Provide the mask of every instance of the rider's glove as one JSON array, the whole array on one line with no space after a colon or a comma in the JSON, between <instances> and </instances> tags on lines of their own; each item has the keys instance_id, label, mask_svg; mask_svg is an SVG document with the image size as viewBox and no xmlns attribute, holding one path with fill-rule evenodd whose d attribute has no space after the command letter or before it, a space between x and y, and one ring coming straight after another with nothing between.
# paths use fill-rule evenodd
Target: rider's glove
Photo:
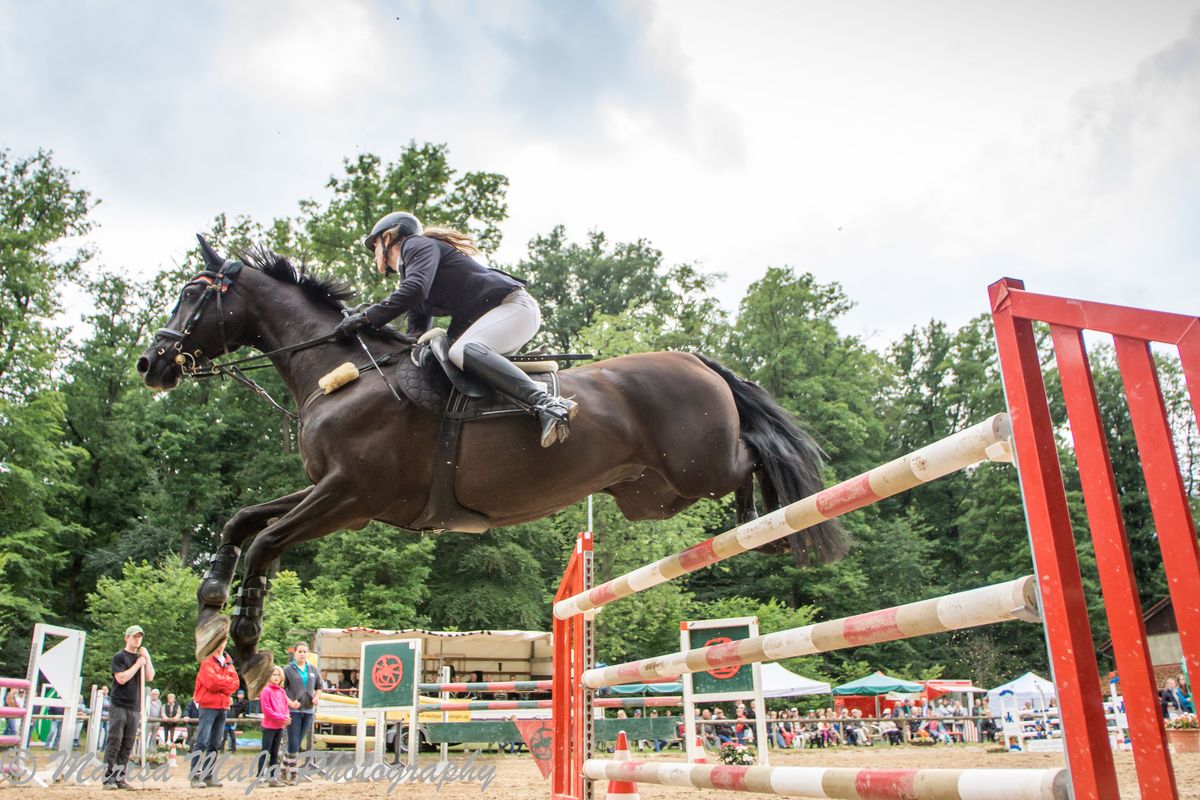
<instances>
[{"instance_id":1,"label":"rider's glove","mask_svg":"<svg viewBox=\"0 0 1200 800\"><path fill-rule=\"evenodd\" d=\"M351 314L338 323L334 330L334 334L341 339L348 339L362 329L371 327L371 322L365 312L360 312Z\"/></svg>"}]
</instances>

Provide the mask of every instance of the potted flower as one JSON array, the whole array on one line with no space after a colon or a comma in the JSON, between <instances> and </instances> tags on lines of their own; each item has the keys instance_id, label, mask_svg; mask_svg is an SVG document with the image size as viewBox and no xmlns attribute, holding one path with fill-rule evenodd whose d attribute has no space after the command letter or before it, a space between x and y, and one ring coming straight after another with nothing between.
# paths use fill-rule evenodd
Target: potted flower
<instances>
[{"instance_id":1,"label":"potted flower","mask_svg":"<svg viewBox=\"0 0 1200 800\"><path fill-rule=\"evenodd\" d=\"M752 766L755 762L755 754L753 749L747 745L735 742L730 742L720 746L717 752L718 757L723 764L737 766Z\"/></svg>"},{"instance_id":2,"label":"potted flower","mask_svg":"<svg viewBox=\"0 0 1200 800\"><path fill-rule=\"evenodd\" d=\"M1200 753L1200 724L1195 713L1186 713L1166 721L1166 729L1168 744L1173 753Z\"/></svg>"}]
</instances>

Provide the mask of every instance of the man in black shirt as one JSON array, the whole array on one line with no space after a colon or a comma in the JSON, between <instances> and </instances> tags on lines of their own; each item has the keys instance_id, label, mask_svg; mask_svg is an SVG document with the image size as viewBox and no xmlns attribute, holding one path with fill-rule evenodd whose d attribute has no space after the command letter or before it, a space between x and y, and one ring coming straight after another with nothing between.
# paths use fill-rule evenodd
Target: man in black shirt
<instances>
[{"instance_id":1,"label":"man in black shirt","mask_svg":"<svg viewBox=\"0 0 1200 800\"><path fill-rule=\"evenodd\" d=\"M125 648L114 655L111 664L113 682L110 694L110 707L105 762L104 789L132 788L125 780L131 751L138 732L142 685L153 680L155 673L148 651L142 646L143 630L139 625L132 625L125 630Z\"/></svg>"}]
</instances>

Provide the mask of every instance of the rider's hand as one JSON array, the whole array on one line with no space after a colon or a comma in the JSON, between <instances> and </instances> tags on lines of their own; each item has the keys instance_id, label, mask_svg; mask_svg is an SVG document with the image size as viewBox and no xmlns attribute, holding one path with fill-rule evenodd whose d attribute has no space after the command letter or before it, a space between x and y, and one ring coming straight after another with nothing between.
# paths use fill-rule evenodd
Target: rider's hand
<instances>
[{"instance_id":1,"label":"rider's hand","mask_svg":"<svg viewBox=\"0 0 1200 800\"><path fill-rule=\"evenodd\" d=\"M341 339L348 339L359 331L365 328L371 327L371 323L365 312L357 312L346 317L334 328L334 334Z\"/></svg>"}]
</instances>

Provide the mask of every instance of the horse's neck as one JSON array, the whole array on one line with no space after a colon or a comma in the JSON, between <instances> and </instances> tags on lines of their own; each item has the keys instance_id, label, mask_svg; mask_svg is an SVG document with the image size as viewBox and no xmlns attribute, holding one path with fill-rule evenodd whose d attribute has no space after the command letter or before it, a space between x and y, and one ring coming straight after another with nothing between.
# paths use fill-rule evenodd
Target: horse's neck
<instances>
[{"instance_id":1,"label":"horse's neck","mask_svg":"<svg viewBox=\"0 0 1200 800\"><path fill-rule=\"evenodd\" d=\"M265 353L328 335L340 319L336 311L315 305L289 286L287 299L280 303L260 304L261 312L256 323L254 346ZM346 343L334 341L301 350L274 354L270 358L292 395L298 407L317 386L319 379L346 361L357 361L363 354L356 340Z\"/></svg>"}]
</instances>

